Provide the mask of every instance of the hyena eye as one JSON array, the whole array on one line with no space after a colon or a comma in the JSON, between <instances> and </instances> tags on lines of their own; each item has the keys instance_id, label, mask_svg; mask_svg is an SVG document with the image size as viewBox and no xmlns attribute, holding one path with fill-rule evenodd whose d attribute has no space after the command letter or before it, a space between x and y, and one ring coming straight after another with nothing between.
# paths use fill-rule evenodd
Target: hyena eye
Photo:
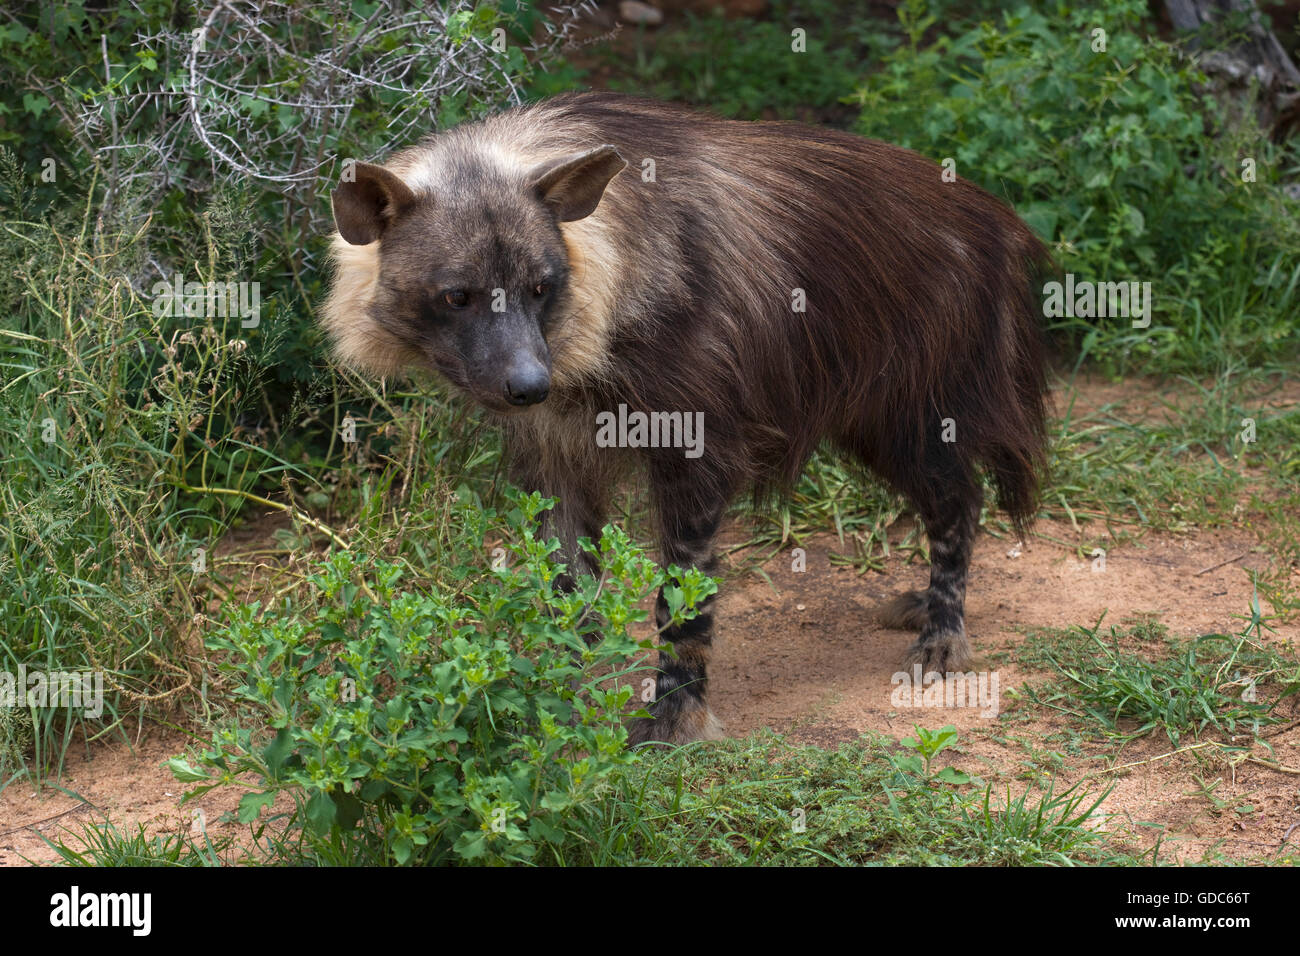
<instances>
[{"instance_id":1,"label":"hyena eye","mask_svg":"<svg viewBox=\"0 0 1300 956\"><path fill-rule=\"evenodd\" d=\"M541 298L547 295L551 289L551 283L547 281L543 281L534 286L533 293L535 298Z\"/></svg>"},{"instance_id":2,"label":"hyena eye","mask_svg":"<svg viewBox=\"0 0 1300 956\"><path fill-rule=\"evenodd\" d=\"M453 309L460 309L466 307L469 301L469 296L467 292L463 290L451 290L443 293L442 297L445 303Z\"/></svg>"}]
</instances>

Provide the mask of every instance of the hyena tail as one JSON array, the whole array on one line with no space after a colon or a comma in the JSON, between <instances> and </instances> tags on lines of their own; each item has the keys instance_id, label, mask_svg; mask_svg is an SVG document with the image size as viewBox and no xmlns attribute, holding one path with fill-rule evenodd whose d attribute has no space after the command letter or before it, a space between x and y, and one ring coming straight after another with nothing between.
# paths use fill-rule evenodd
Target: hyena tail
<instances>
[{"instance_id":1,"label":"hyena tail","mask_svg":"<svg viewBox=\"0 0 1300 956\"><path fill-rule=\"evenodd\" d=\"M989 319L983 340L956 377L965 387L955 406L961 408L968 432L951 447L959 460L959 473L972 476L981 467L997 492L997 506L1008 515L1015 530L1023 538L1038 512L1040 483L1047 469L1048 359L1044 333L1041 283L1052 265L1048 249L1019 221L1010 226L1004 264L996 272L999 281L987 290L983 312Z\"/></svg>"},{"instance_id":2,"label":"hyena tail","mask_svg":"<svg viewBox=\"0 0 1300 956\"><path fill-rule=\"evenodd\" d=\"M1046 248L1025 227L1015 255L1020 267L1006 270L1011 283L1000 291L999 332L1003 348L991 352L996 357L984 373L991 386L985 399L998 406L987 419L994 427L984 432L977 455L992 481L1000 508L1007 513L1016 532L1023 537L1037 514L1041 481L1045 477L1047 462L1047 356L1045 336L1042 329L1041 278L1050 272L1051 260Z\"/></svg>"}]
</instances>

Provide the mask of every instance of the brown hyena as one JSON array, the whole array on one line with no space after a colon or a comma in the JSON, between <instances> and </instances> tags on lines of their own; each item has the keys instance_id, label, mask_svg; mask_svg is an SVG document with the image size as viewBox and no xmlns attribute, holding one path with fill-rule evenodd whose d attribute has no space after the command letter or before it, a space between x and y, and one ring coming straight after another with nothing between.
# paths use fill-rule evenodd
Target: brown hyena
<instances>
[{"instance_id":1,"label":"brown hyena","mask_svg":"<svg viewBox=\"0 0 1300 956\"><path fill-rule=\"evenodd\" d=\"M547 520L570 565L594 571L576 539L599 536L612 487L631 468L648 479L663 563L714 571L713 539L730 500L748 490L764 501L790 487L823 439L880 476L909 499L924 519L932 556L929 588L894 599L881 614L886 624L920 630L907 661L937 671L963 669L971 660L962 604L982 500L981 471L990 477L1002 507L1020 528L1032 519L1044 453L1045 363L1031 280L1048 263L1045 249L1016 215L989 194L908 150L832 130L789 124L726 121L672 106L606 93L564 95L437 134L377 165L355 164L334 193L336 273L322 317L341 359L382 375L432 367L501 420L518 484L560 499ZM693 621L665 629L677 655L660 655L652 720L637 723L632 738L680 742L719 734L705 696L713 620L711 601ZM704 424L699 447L608 447L597 438L608 415L679 413ZM661 593L655 617L662 628L670 619Z\"/></svg>"}]
</instances>

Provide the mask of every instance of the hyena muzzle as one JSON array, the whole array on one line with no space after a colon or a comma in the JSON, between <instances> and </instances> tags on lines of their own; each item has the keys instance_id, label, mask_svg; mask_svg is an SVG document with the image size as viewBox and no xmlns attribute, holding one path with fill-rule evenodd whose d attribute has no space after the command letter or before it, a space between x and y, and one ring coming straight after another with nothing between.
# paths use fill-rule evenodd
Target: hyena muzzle
<instances>
[{"instance_id":1,"label":"hyena muzzle","mask_svg":"<svg viewBox=\"0 0 1300 956\"><path fill-rule=\"evenodd\" d=\"M516 482L560 500L546 519L570 566L595 571L576 540L599 535L613 487L630 471L647 478L663 563L715 571L714 539L730 500L749 490L762 502L790 488L821 441L867 467L908 498L924 520L932 555L929 587L891 600L880 616L886 625L920 631L907 660L940 672L967 668L972 658L963 615L966 579L983 498L981 475L988 476L1005 511L1020 530L1033 518L1044 452L1045 360L1032 282L1050 263L1045 249L1015 214L992 196L913 152L840 132L791 124L733 122L637 98L591 92L561 96L439 133L377 165L349 166L335 194L334 283L322 317L341 359L381 375L433 368L501 421ZM707 705L707 671L715 613L711 599L690 622L673 627L661 594L655 617L677 653L660 657L652 720L637 722L633 740L683 741L717 736L721 729ZM674 440L621 449L598 441L599 421L615 412L703 420L703 443L689 455Z\"/></svg>"}]
</instances>

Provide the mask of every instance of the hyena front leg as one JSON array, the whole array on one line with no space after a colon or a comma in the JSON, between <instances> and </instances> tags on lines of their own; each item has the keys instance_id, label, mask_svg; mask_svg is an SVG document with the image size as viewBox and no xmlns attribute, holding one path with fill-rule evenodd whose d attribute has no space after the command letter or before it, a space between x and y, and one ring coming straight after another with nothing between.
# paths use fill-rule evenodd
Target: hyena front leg
<instances>
[{"instance_id":1,"label":"hyena front leg","mask_svg":"<svg viewBox=\"0 0 1300 956\"><path fill-rule=\"evenodd\" d=\"M600 565L595 556L583 550L578 542L584 536L597 544L607 516L610 480L601 470L594 468L575 468L562 458L547 454L547 449L535 443L516 439L511 443L510 479L517 487L557 499L557 505L541 514L537 534L540 540L559 539L560 550L553 558L566 564L566 572L558 576L555 583L558 590L567 592L575 589L577 577L582 574L600 575Z\"/></svg>"},{"instance_id":2,"label":"hyena front leg","mask_svg":"<svg viewBox=\"0 0 1300 956\"><path fill-rule=\"evenodd\" d=\"M558 499L556 505L540 515L537 534L540 540L559 539L560 550L552 556L552 560L562 562L567 569L555 578L554 587L557 592L568 593L576 590L578 577L585 574L597 577L601 572L601 564L596 555L584 550L578 542L583 536L598 544L606 513L600 487L595 484L580 484L574 474L569 481L547 481L534 473L523 478L527 483L521 486L539 489L546 496ZM584 683L583 677L575 675L568 684L575 694L581 693ZM585 635L586 644L591 647L600 640L599 630ZM574 663L581 668L582 653L575 648L572 654ZM570 721L577 723L576 712ZM557 616L558 610L552 609L552 614Z\"/></svg>"},{"instance_id":3,"label":"hyena front leg","mask_svg":"<svg viewBox=\"0 0 1300 956\"><path fill-rule=\"evenodd\" d=\"M979 487L959 484L951 487L937 505L922 515L929 539L931 564L930 584L926 591L904 595L889 607L897 620L920 626L920 638L908 649L905 665L909 669L918 662L925 673L936 671L940 673L965 670L972 663L972 653L964 626L964 597L974 538L977 531L982 492Z\"/></svg>"},{"instance_id":4,"label":"hyena front leg","mask_svg":"<svg viewBox=\"0 0 1300 956\"><path fill-rule=\"evenodd\" d=\"M697 605L698 615L680 625L670 624L671 616L662 589L656 601L655 620L664 638L672 644L676 656L660 651L650 719L640 718L630 728L631 745L657 741L679 744L705 739L720 739L723 728L707 704L707 667L711 652L716 594ZM713 576L718 566L713 541L725 509L725 501L715 501L704 507L692 503L692 496L684 493L679 497L667 493L659 495L661 562L665 567L675 564L682 569L693 567Z\"/></svg>"},{"instance_id":5,"label":"hyena front leg","mask_svg":"<svg viewBox=\"0 0 1300 956\"><path fill-rule=\"evenodd\" d=\"M575 589L577 577L583 574L598 576L600 572L600 563L595 555L582 549L578 539L585 537L598 545L606 514L596 500L577 487L569 486L557 491L542 492L549 497L558 497L557 505L541 515L539 533L540 540L559 539L561 549L554 557L566 565L566 571L555 578L555 586L558 591L569 592Z\"/></svg>"}]
</instances>

